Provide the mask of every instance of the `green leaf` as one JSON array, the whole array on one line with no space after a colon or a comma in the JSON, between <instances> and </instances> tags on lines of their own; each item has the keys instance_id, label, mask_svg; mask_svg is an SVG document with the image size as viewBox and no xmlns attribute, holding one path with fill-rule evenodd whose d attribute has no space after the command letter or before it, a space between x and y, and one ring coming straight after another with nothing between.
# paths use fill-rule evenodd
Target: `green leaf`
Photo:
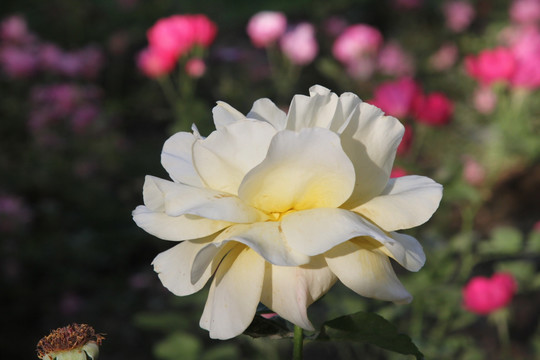
<instances>
[{"instance_id":1,"label":"green leaf","mask_svg":"<svg viewBox=\"0 0 540 360\"><path fill-rule=\"evenodd\" d=\"M199 340L195 337L187 334L177 332L170 335L154 347L154 355L157 359L164 360L175 360L179 359L188 360L195 360L200 358L201 345Z\"/></svg>"},{"instance_id":2,"label":"green leaf","mask_svg":"<svg viewBox=\"0 0 540 360\"><path fill-rule=\"evenodd\" d=\"M481 253L489 255L494 254L504 254L506 255L518 253L521 249L523 244L523 237L520 231L511 227L499 227L494 230L491 235L491 239L487 242L481 243L479 249Z\"/></svg>"},{"instance_id":3,"label":"green leaf","mask_svg":"<svg viewBox=\"0 0 540 360\"><path fill-rule=\"evenodd\" d=\"M249 326L244 332L244 334L253 337L253 338L266 337L270 336L274 338L289 338L293 337L293 333L287 326L285 320L277 316L271 319L267 319L257 314Z\"/></svg>"},{"instance_id":4,"label":"green leaf","mask_svg":"<svg viewBox=\"0 0 540 360\"><path fill-rule=\"evenodd\" d=\"M345 340L372 344L388 350L402 354L413 355L418 359L424 359L423 355L412 341L407 335L398 333L396 326L377 314L366 312L358 312L353 314L340 317L326 322L323 325L320 333L316 339L319 340Z\"/></svg>"}]
</instances>

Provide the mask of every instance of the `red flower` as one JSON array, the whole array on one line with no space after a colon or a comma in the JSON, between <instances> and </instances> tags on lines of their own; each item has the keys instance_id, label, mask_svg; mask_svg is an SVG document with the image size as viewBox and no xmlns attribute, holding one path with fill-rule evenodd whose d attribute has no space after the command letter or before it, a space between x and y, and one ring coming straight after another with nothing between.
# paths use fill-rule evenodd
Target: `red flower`
<instances>
[{"instance_id":1,"label":"red flower","mask_svg":"<svg viewBox=\"0 0 540 360\"><path fill-rule=\"evenodd\" d=\"M421 91L419 86L410 78L404 78L393 82L385 82L377 87L374 92L374 99L368 102L380 108L387 114L399 118L409 116L413 100Z\"/></svg>"},{"instance_id":2,"label":"red flower","mask_svg":"<svg viewBox=\"0 0 540 360\"><path fill-rule=\"evenodd\" d=\"M433 126L441 126L447 124L450 120L453 113L453 103L442 93L435 92L427 95L418 95L414 101L413 106L413 110L414 116L418 122Z\"/></svg>"},{"instance_id":3,"label":"red flower","mask_svg":"<svg viewBox=\"0 0 540 360\"><path fill-rule=\"evenodd\" d=\"M479 276L472 278L464 288L462 292L464 301L464 306L467 310L478 314L485 315L508 305L511 301L517 289L517 285L515 280L511 274L505 273L498 273L489 278Z\"/></svg>"}]
</instances>

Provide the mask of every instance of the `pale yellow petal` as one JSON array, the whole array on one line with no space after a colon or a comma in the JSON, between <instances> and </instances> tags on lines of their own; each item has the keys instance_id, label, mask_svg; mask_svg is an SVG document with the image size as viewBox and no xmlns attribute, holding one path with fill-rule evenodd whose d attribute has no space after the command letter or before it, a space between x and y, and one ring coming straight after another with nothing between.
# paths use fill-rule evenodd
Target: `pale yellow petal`
<instances>
[{"instance_id":1,"label":"pale yellow petal","mask_svg":"<svg viewBox=\"0 0 540 360\"><path fill-rule=\"evenodd\" d=\"M161 155L161 161L162 165L174 181L195 186L202 186L202 182L194 167L192 157L192 148L197 136L191 133L183 132L179 132L168 139L164 144Z\"/></svg>"},{"instance_id":2,"label":"pale yellow petal","mask_svg":"<svg viewBox=\"0 0 540 360\"><path fill-rule=\"evenodd\" d=\"M280 109L270 100L266 98L258 100L254 102L253 106L249 113L247 114L247 118L251 118L270 123L275 129L279 131L284 129L286 124L286 116L285 112Z\"/></svg>"}]
</instances>

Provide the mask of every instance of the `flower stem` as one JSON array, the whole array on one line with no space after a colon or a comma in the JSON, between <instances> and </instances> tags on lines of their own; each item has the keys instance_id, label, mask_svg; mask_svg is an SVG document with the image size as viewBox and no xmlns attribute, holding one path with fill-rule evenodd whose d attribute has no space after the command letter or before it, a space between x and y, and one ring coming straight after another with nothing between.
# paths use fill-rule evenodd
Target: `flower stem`
<instances>
[{"instance_id":1,"label":"flower stem","mask_svg":"<svg viewBox=\"0 0 540 360\"><path fill-rule=\"evenodd\" d=\"M303 332L302 328L296 325L295 324L294 331L294 341L293 356L293 360L302 360L303 356Z\"/></svg>"}]
</instances>

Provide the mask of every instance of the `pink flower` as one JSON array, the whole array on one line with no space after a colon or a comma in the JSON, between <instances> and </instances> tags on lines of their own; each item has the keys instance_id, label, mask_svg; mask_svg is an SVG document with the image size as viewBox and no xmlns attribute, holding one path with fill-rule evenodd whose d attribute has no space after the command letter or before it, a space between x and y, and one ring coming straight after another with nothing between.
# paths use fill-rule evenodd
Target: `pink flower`
<instances>
[{"instance_id":1,"label":"pink flower","mask_svg":"<svg viewBox=\"0 0 540 360\"><path fill-rule=\"evenodd\" d=\"M22 17L18 15L13 15L9 17L4 19L0 24L0 39L8 42L17 43L21 44L27 42L32 36L29 32L27 26L26 20Z\"/></svg>"},{"instance_id":2,"label":"pink flower","mask_svg":"<svg viewBox=\"0 0 540 360\"><path fill-rule=\"evenodd\" d=\"M434 92L427 95L418 95L414 101L413 108L414 116L418 122L433 126L439 126L446 125L451 119L453 112L453 104L443 93Z\"/></svg>"},{"instance_id":3,"label":"pink flower","mask_svg":"<svg viewBox=\"0 0 540 360\"><path fill-rule=\"evenodd\" d=\"M464 160L463 179L469 184L473 186L479 186L483 184L485 180L486 176L486 170L482 165L472 158L467 156Z\"/></svg>"},{"instance_id":4,"label":"pink flower","mask_svg":"<svg viewBox=\"0 0 540 360\"><path fill-rule=\"evenodd\" d=\"M176 64L176 58L169 52L162 52L154 48L150 47L145 49L140 52L137 58L137 64L140 70L147 76L153 78L157 78L169 74L174 68Z\"/></svg>"},{"instance_id":5,"label":"pink flower","mask_svg":"<svg viewBox=\"0 0 540 360\"><path fill-rule=\"evenodd\" d=\"M191 49L194 43L195 36L194 32L195 30L190 16L182 15L174 15L169 17L160 19L147 31L147 35L149 46L154 54L159 53L160 57L164 57L164 53L168 55L168 59L172 57L175 58L181 56Z\"/></svg>"},{"instance_id":6,"label":"pink flower","mask_svg":"<svg viewBox=\"0 0 540 360\"><path fill-rule=\"evenodd\" d=\"M400 143L397 149L397 154L400 155L404 155L409 152L410 149L412 144L413 136L413 130L411 126L409 125L405 125L405 129L404 134Z\"/></svg>"},{"instance_id":7,"label":"pink flower","mask_svg":"<svg viewBox=\"0 0 540 360\"><path fill-rule=\"evenodd\" d=\"M484 114L489 114L493 112L497 103L497 96L493 90L489 87L485 86L481 86L476 89L473 95L473 101L475 108L479 113Z\"/></svg>"},{"instance_id":8,"label":"pink flower","mask_svg":"<svg viewBox=\"0 0 540 360\"><path fill-rule=\"evenodd\" d=\"M280 12L268 11L263 11L252 16L247 25L247 33L255 47L266 47L277 41L285 32L287 25L287 20L284 14Z\"/></svg>"},{"instance_id":9,"label":"pink flower","mask_svg":"<svg viewBox=\"0 0 540 360\"><path fill-rule=\"evenodd\" d=\"M421 91L419 86L412 79L407 77L396 81L383 83L376 88L374 92L374 98L369 102L378 107L389 115L399 118L403 118L409 115L411 111L413 100Z\"/></svg>"},{"instance_id":10,"label":"pink flower","mask_svg":"<svg viewBox=\"0 0 540 360\"><path fill-rule=\"evenodd\" d=\"M522 24L533 24L540 20L540 0L514 0L510 8L510 17L514 22Z\"/></svg>"},{"instance_id":11,"label":"pink flower","mask_svg":"<svg viewBox=\"0 0 540 360\"><path fill-rule=\"evenodd\" d=\"M291 61L293 63L297 65L306 65L312 62L318 53L318 45L315 38L315 30L312 24L306 23L300 23L290 31L289 31L283 35L280 41L280 47L283 52Z\"/></svg>"},{"instance_id":12,"label":"pink flower","mask_svg":"<svg viewBox=\"0 0 540 360\"><path fill-rule=\"evenodd\" d=\"M517 289L517 283L511 274L507 273L496 273L490 278L480 276L474 277L469 281L462 291L465 309L477 314L485 315L504 307L510 303Z\"/></svg>"},{"instance_id":13,"label":"pink flower","mask_svg":"<svg viewBox=\"0 0 540 360\"><path fill-rule=\"evenodd\" d=\"M203 76L206 71L206 66L203 60L202 60L198 58L193 58L188 61L185 66L185 70L187 74L191 77L196 78Z\"/></svg>"},{"instance_id":14,"label":"pink flower","mask_svg":"<svg viewBox=\"0 0 540 360\"><path fill-rule=\"evenodd\" d=\"M200 45L204 47L208 47L214 40L216 36L217 32L217 28L216 24L209 19L206 15L200 14L195 15L191 15L190 17L194 31L194 43Z\"/></svg>"},{"instance_id":15,"label":"pink flower","mask_svg":"<svg viewBox=\"0 0 540 360\"><path fill-rule=\"evenodd\" d=\"M446 22L447 27L454 32L461 32L467 28L473 20L475 15L475 11L471 4L467 2L463 1L452 1L447 3L443 7L443 11L445 16Z\"/></svg>"},{"instance_id":16,"label":"pink flower","mask_svg":"<svg viewBox=\"0 0 540 360\"><path fill-rule=\"evenodd\" d=\"M413 58L408 54L406 54L402 47L398 44L393 42L388 42L381 50L378 55L378 67L383 74L395 76L400 76L411 75L414 71Z\"/></svg>"},{"instance_id":17,"label":"pink flower","mask_svg":"<svg viewBox=\"0 0 540 360\"><path fill-rule=\"evenodd\" d=\"M63 55L62 51L56 44L47 43L40 45L38 52L38 59L41 69L43 70L56 72Z\"/></svg>"},{"instance_id":18,"label":"pink flower","mask_svg":"<svg viewBox=\"0 0 540 360\"><path fill-rule=\"evenodd\" d=\"M332 52L335 58L344 64L348 64L367 53L373 54L377 52L383 41L383 38L380 32L376 28L363 24L357 24L348 27L336 40L333 45Z\"/></svg>"},{"instance_id":19,"label":"pink flower","mask_svg":"<svg viewBox=\"0 0 540 360\"><path fill-rule=\"evenodd\" d=\"M391 171L390 178L394 178L401 177L407 175L407 171L400 167L395 166Z\"/></svg>"},{"instance_id":20,"label":"pink flower","mask_svg":"<svg viewBox=\"0 0 540 360\"><path fill-rule=\"evenodd\" d=\"M455 64L458 57L458 49L456 45L452 43L445 43L430 57L429 61L431 65L435 70L442 71L446 70L450 68Z\"/></svg>"},{"instance_id":21,"label":"pink flower","mask_svg":"<svg viewBox=\"0 0 540 360\"><path fill-rule=\"evenodd\" d=\"M345 65L348 74L352 76L354 79L367 80L372 76L376 69L377 63L375 57L369 55L365 55L356 59L356 60Z\"/></svg>"},{"instance_id":22,"label":"pink flower","mask_svg":"<svg viewBox=\"0 0 540 360\"><path fill-rule=\"evenodd\" d=\"M34 74L37 69L37 62L34 54L25 49L13 46L7 46L0 49L0 65L5 73L11 78L27 78Z\"/></svg>"},{"instance_id":23,"label":"pink flower","mask_svg":"<svg viewBox=\"0 0 540 360\"><path fill-rule=\"evenodd\" d=\"M516 60L513 53L507 48L499 47L492 50L485 50L476 56L467 56L465 60L465 65L467 73L472 77L479 81L484 85L489 85L497 81L503 81L508 82L512 77L516 69Z\"/></svg>"}]
</instances>

